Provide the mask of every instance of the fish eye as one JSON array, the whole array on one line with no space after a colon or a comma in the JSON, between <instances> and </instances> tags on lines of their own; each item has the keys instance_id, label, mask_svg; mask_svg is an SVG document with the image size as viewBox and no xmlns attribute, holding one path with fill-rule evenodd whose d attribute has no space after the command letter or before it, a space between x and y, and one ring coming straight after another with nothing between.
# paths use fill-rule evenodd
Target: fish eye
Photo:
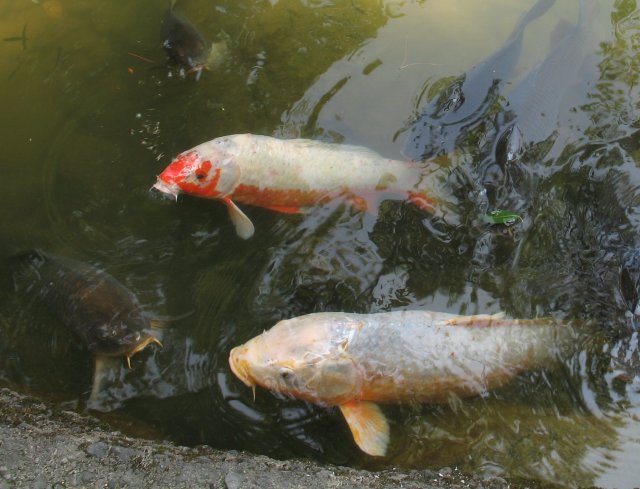
<instances>
[{"instance_id":1,"label":"fish eye","mask_svg":"<svg viewBox=\"0 0 640 489\"><path fill-rule=\"evenodd\" d=\"M292 373L288 370L281 370L280 373L280 378L285 381L290 380L292 376Z\"/></svg>"},{"instance_id":2,"label":"fish eye","mask_svg":"<svg viewBox=\"0 0 640 489\"><path fill-rule=\"evenodd\" d=\"M197 180L201 180L205 178L206 176L207 175L203 172L201 171L196 173L196 178Z\"/></svg>"}]
</instances>

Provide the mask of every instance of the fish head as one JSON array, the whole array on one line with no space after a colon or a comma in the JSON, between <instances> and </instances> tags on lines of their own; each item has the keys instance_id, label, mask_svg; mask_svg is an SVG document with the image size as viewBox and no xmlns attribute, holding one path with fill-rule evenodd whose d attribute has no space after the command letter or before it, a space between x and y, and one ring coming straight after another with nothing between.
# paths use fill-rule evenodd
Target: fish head
<instances>
[{"instance_id":1,"label":"fish head","mask_svg":"<svg viewBox=\"0 0 640 489\"><path fill-rule=\"evenodd\" d=\"M155 344L162 347L161 343L148 329L142 329L140 324L136 320L130 321L123 320L122 318L117 318L97 326L93 329L92 334L84 334L88 342L88 348L95 353L107 356L122 356L126 357L128 362L137 353L143 350L150 344Z\"/></svg>"},{"instance_id":2,"label":"fish head","mask_svg":"<svg viewBox=\"0 0 640 489\"><path fill-rule=\"evenodd\" d=\"M324 405L338 405L353 399L360 390L362 375L347 351L348 337L340 334L328 322L308 320L309 315L289 320L281 321L270 330L233 349L230 354L230 366L233 373L249 387L254 388L258 385L269 390L292 396L296 398Z\"/></svg>"},{"instance_id":3,"label":"fish head","mask_svg":"<svg viewBox=\"0 0 640 489\"><path fill-rule=\"evenodd\" d=\"M224 197L233 192L240 179L240 170L234 158L215 146L208 146L202 145L178 155L163 171L157 178L157 183L152 187L176 198L180 193L184 193L199 197L215 199Z\"/></svg>"}]
</instances>

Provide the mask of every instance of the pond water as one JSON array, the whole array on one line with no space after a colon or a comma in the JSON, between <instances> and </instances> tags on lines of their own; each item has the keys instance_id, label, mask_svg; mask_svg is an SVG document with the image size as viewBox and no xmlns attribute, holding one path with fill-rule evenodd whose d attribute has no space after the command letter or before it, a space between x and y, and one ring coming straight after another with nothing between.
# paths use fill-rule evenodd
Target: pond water
<instances>
[{"instance_id":1,"label":"pond water","mask_svg":"<svg viewBox=\"0 0 640 489\"><path fill-rule=\"evenodd\" d=\"M197 77L167 65L159 33L167 2L141 0L122 3L79 0L5 0L0 3L0 118L3 174L0 180L0 252L2 260L31 248L87 262L109 272L136 295L149 313L178 318L162 331L163 349L150 347L133 358L132 369L116 366L96 405L112 421L137 432L186 444L250 451L279 458L302 457L371 469L459 467L468 471L563 484L631 488L640 480L640 357L635 329L639 264L640 106L640 13L634 0L581 1L319 0L179 0L179 5L209 42L226 44L214 66ZM523 374L504 388L479 397L437 405L391 405L382 407L392 423L389 456L372 458L357 449L339 412L259 390L255 396L228 370L228 352L282 319L317 311L377 312L403 309L425 309L463 314L504 312L512 318L553 317L592 324L590 337L558 367ZM255 207L244 207L257 229L253 239L239 239L221 203L186 197L171 202L149 189L175 154L214 137L247 132L287 138L300 137L366 146L391 159L440 157L451 201L430 216L406 202L387 201L375 217L343 205L320 207L302 215L281 214ZM19 390L37 393L79 410L86 409L94 361L77 338L45 310L22 304L4 279L0 307L0 382ZM512 226L487 224L481 216L498 209L516 212L519 217Z\"/></svg>"}]
</instances>

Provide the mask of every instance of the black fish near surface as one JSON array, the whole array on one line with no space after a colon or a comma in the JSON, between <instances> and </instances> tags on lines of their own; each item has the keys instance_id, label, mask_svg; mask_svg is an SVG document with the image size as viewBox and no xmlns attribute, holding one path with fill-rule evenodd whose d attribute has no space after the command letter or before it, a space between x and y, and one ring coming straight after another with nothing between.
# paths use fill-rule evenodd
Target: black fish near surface
<instances>
[{"instance_id":1,"label":"black fish near surface","mask_svg":"<svg viewBox=\"0 0 640 489\"><path fill-rule=\"evenodd\" d=\"M200 74L201 70L205 68L211 51L211 46L179 7L172 3L165 14L161 28L162 45L170 61L181 67L189 72L196 72Z\"/></svg>"},{"instance_id":2,"label":"black fish near surface","mask_svg":"<svg viewBox=\"0 0 640 489\"><path fill-rule=\"evenodd\" d=\"M125 357L129 367L131 357L151 343L161 346L160 341L151 334L151 319L146 315L134 294L105 271L88 264L68 258L49 255L39 251L30 251L14 256L11 261L11 275L15 292L29 300L29 305L41 305L57 319L73 332L96 358L92 399L99 392L105 369L110 359Z\"/></svg>"}]
</instances>

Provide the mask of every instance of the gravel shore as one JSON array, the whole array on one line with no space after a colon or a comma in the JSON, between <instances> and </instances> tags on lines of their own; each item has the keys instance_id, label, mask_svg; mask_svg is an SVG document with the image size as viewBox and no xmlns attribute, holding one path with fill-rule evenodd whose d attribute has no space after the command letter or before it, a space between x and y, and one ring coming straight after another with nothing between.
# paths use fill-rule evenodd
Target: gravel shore
<instances>
[{"instance_id":1,"label":"gravel shore","mask_svg":"<svg viewBox=\"0 0 640 489\"><path fill-rule=\"evenodd\" d=\"M0 488L26 487L35 489L83 487L90 488L117 488L140 487L252 489L327 488L463 488L512 489L544 486L509 482L499 478L486 479L470 477L450 468L445 468L439 471L398 471L370 472L341 467L325 466L309 461L278 461L266 457L231 451L225 452L206 447L188 448L168 443L128 437L112 429L102 421L7 389L0 389Z\"/></svg>"}]
</instances>

